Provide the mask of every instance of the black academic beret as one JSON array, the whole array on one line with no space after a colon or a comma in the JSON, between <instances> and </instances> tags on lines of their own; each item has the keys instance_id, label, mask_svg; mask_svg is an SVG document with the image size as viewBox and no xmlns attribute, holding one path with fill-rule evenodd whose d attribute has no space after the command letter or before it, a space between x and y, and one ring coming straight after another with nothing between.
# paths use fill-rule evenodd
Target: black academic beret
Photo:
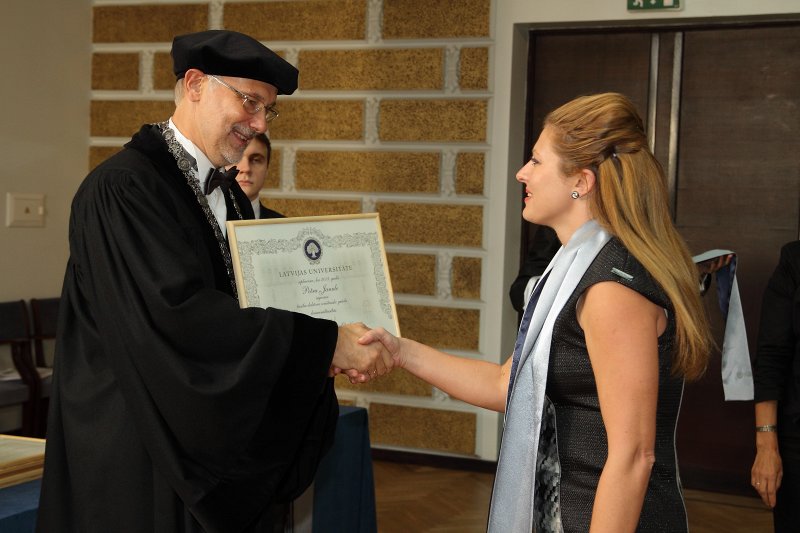
<instances>
[{"instance_id":1,"label":"black academic beret","mask_svg":"<svg viewBox=\"0 0 800 533\"><path fill-rule=\"evenodd\" d=\"M241 33L227 30L209 30L175 37L172 46L173 70L178 80L182 78L187 70L194 68L208 74L254 79L268 83L276 87L279 94L292 94L297 88L298 71L296 68L255 39Z\"/></svg>"}]
</instances>

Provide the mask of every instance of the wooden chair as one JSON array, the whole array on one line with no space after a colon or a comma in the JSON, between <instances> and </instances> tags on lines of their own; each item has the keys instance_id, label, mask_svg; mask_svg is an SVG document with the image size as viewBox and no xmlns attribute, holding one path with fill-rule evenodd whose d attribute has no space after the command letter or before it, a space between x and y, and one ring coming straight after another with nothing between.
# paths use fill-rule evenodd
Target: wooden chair
<instances>
[{"instance_id":1,"label":"wooden chair","mask_svg":"<svg viewBox=\"0 0 800 533\"><path fill-rule=\"evenodd\" d=\"M41 378L40 400L37 410L37 436L44 437L46 432L48 410L52 387L52 363L48 364L53 359L47 357L46 342L56 338L60 297L41 299L31 299L30 304L33 320L33 332L31 337L33 341L36 368Z\"/></svg>"},{"instance_id":2,"label":"wooden chair","mask_svg":"<svg viewBox=\"0 0 800 533\"><path fill-rule=\"evenodd\" d=\"M32 359L27 308L23 300L0 303L0 345L10 346L16 376L11 379L0 380L0 407L20 405L22 409L22 423L21 434L25 436L35 436L37 431L37 410L40 393L40 380Z\"/></svg>"}]
</instances>

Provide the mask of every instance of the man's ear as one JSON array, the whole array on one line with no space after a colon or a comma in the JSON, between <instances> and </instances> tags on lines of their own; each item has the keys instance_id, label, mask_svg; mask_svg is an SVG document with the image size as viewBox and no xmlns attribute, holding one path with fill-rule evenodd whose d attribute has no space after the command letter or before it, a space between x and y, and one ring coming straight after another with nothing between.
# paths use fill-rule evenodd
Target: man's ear
<instances>
[{"instance_id":1,"label":"man's ear","mask_svg":"<svg viewBox=\"0 0 800 533\"><path fill-rule=\"evenodd\" d=\"M203 88L203 83L205 76L203 72L197 69L188 69L186 72L182 81L184 85L184 92L190 101L199 101Z\"/></svg>"}]
</instances>

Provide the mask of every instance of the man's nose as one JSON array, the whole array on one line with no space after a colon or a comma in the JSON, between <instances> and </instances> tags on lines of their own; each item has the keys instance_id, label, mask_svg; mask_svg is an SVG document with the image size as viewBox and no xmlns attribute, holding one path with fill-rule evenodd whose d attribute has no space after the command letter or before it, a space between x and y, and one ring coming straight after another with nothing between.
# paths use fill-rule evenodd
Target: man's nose
<instances>
[{"instance_id":1,"label":"man's nose","mask_svg":"<svg viewBox=\"0 0 800 533\"><path fill-rule=\"evenodd\" d=\"M254 130L258 134L266 133L267 129L266 111L267 110L263 109L258 112L252 115L249 124L250 128Z\"/></svg>"}]
</instances>

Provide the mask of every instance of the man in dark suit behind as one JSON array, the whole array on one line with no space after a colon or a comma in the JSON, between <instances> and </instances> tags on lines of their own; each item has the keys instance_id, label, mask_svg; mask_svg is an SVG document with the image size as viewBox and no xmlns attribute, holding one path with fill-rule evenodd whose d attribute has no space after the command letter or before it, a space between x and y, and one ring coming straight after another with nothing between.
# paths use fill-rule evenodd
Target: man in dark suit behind
<instances>
[{"instance_id":1,"label":"man in dark suit behind","mask_svg":"<svg viewBox=\"0 0 800 533\"><path fill-rule=\"evenodd\" d=\"M260 201L259 194L263 186L268 172L272 151L270 139L264 133L260 133L250 141L241 159L235 166L240 171L236 176L237 181L251 203L256 217L260 219L283 218L282 214L265 207Z\"/></svg>"}]
</instances>

